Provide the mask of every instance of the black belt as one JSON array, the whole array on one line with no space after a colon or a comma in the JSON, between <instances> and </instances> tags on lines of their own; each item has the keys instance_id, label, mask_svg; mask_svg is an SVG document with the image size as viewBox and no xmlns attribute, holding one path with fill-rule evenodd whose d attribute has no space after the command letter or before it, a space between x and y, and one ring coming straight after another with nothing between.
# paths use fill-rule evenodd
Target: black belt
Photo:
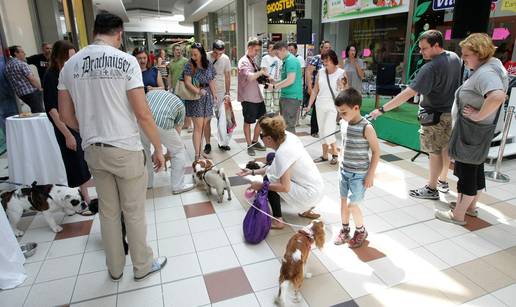
<instances>
[{"instance_id":1,"label":"black belt","mask_svg":"<svg viewBox=\"0 0 516 307\"><path fill-rule=\"evenodd\" d=\"M109 144L97 142L97 143L92 144L95 146L104 147L116 147L114 146Z\"/></svg>"}]
</instances>

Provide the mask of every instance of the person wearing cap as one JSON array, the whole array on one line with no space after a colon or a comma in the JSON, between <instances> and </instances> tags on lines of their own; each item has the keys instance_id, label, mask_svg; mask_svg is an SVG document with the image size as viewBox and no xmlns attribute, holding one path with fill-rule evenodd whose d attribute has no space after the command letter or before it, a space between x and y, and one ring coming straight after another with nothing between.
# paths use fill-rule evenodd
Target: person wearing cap
<instances>
[{"instance_id":1,"label":"person wearing cap","mask_svg":"<svg viewBox=\"0 0 516 307\"><path fill-rule=\"evenodd\" d=\"M226 116L224 106L225 99L229 99L231 82L231 63L229 58L225 53L225 43L220 40L216 40L212 46L212 51L207 53L208 59L212 64L216 72L215 79L217 94L216 94L218 101L215 101L214 106L215 114L219 122L221 121L225 121ZM229 138L227 135L227 131L224 136L218 128L217 136L218 146L221 151L230 151L229 142ZM204 151L208 155L211 150L210 140L211 134L211 127L208 123L204 132L204 136L206 140L206 145Z\"/></svg>"}]
</instances>

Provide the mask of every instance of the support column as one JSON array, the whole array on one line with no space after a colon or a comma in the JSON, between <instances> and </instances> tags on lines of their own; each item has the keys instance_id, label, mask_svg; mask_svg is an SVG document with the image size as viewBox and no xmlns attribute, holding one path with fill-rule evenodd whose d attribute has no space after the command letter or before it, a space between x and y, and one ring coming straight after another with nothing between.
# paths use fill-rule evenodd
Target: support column
<instances>
[{"instance_id":1,"label":"support column","mask_svg":"<svg viewBox=\"0 0 516 307\"><path fill-rule=\"evenodd\" d=\"M211 49L211 45L217 37L216 36L215 30L217 27L217 14L212 12L207 14L208 24L209 30L207 34L207 44L209 45L205 46L206 51Z\"/></svg>"},{"instance_id":2,"label":"support column","mask_svg":"<svg viewBox=\"0 0 516 307\"><path fill-rule=\"evenodd\" d=\"M313 42L316 46L315 50L317 54L319 50L318 45L323 38L324 23L323 25L321 22L321 1L314 0L310 0L311 2L311 8L312 28L312 32L315 33L315 41Z\"/></svg>"},{"instance_id":3,"label":"support column","mask_svg":"<svg viewBox=\"0 0 516 307\"><path fill-rule=\"evenodd\" d=\"M237 58L241 58L245 54L248 37L247 26L247 0L236 0L236 12L237 10L236 19L236 23L239 27L236 27L237 55Z\"/></svg>"},{"instance_id":4,"label":"support column","mask_svg":"<svg viewBox=\"0 0 516 307\"><path fill-rule=\"evenodd\" d=\"M199 21L195 21L194 23L193 21L194 33L194 38L196 42L199 42L200 40L200 25Z\"/></svg>"},{"instance_id":5,"label":"support column","mask_svg":"<svg viewBox=\"0 0 516 307\"><path fill-rule=\"evenodd\" d=\"M145 32L146 44L147 45L146 48L150 54L151 49L152 50L154 50L152 36L153 36L151 32Z\"/></svg>"}]
</instances>

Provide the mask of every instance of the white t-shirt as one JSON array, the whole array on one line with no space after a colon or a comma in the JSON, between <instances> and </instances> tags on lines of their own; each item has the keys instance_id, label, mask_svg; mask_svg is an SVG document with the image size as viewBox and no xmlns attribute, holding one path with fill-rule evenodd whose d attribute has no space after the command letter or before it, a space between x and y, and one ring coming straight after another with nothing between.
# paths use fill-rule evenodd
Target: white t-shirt
<instances>
[{"instance_id":1,"label":"white t-shirt","mask_svg":"<svg viewBox=\"0 0 516 307\"><path fill-rule=\"evenodd\" d=\"M321 68L318 73L318 78L319 91L317 97L317 108L335 108L332 96L328 85L328 81L326 75L326 68ZM345 75L344 69L337 67L336 71L329 75L329 80L335 97L340 93L339 89L337 85L339 79L342 79Z\"/></svg>"},{"instance_id":2,"label":"white t-shirt","mask_svg":"<svg viewBox=\"0 0 516 307\"><path fill-rule=\"evenodd\" d=\"M305 68L306 66L305 60L304 60L303 56L302 56L298 54L297 56L296 54L296 57L300 63L301 67L301 68Z\"/></svg>"},{"instance_id":3,"label":"white t-shirt","mask_svg":"<svg viewBox=\"0 0 516 307\"><path fill-rule=\"evenodd\" d=\"M211 51L207 53L208 57L208 59L213 65L215 69L216 73L215 79L214 79L216 83L216 91L219 93L224 93L226 92L225 83L225 72L230 72L231 70L231 62L229 58L226 54L222 54L217 60L214 65L214 60L212 56L212 51ZM218 97L221 98L223 97Z\"/></svg>"},{"instance_id":4,"label":"white t-shirt","mask_svg":"<svg viewBox=\"0 0 516 307\"><path fill-rule=\"evenodd\" d=\"M261 68L266 68L269 74L272 78L272 79L276 81L280 81L281 79L281 74L282 62L278 57L267 54L267 55L263 56L262 60L261 61Z\"/></svg>"},{"instance_id":5,"label":"white t-shirt","mask_svg":"<svg viewBox=\"0 0 516 307\"><path fill-rule=\"evenodd\" d=\"M276 151L275 157L272 163L268 168L266 174L271 182L278 182L285 172L290 168L291 183L289 192L278 192L282 199L289 203L303 207L316 206L318 201L322 198L324 184L320 173L312 159L297 136L289 132L286 132L286 139Z\"/></svg>"},{"instance_id":6,"label":"white t-shirt","mask_svg":"<svg viewBox=\"0 0 516 307\"><path fill-rule=\"evenodd\" d=\"M127 91L139 87L143 87L142 74L136 58L113 47L101 44L86 46L67 61L60 73L58 90L68 90L73 100L75 111L79 126L83 149L96 142L108 144L131 151L138 151L143 149L140 139L139 127L134 113L127 97Z\"/></svg>"}]
</instances>

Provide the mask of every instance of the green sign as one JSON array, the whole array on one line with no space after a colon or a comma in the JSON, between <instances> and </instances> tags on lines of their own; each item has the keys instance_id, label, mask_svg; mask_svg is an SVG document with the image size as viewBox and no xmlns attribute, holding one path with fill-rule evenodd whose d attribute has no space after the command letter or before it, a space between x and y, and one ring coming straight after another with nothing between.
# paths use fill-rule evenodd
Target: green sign
<instances>
[{"instance_id":1,"label":"green sign","mask_svg":"<svg viewBox=\"0 0 516 307\"><path fill-rule=\"evenodd\" d=\"M408 0L322 0L322 22L324 23L345 20L390 14L408 12L409 4Z\"/></svg>"}]
</instances>

